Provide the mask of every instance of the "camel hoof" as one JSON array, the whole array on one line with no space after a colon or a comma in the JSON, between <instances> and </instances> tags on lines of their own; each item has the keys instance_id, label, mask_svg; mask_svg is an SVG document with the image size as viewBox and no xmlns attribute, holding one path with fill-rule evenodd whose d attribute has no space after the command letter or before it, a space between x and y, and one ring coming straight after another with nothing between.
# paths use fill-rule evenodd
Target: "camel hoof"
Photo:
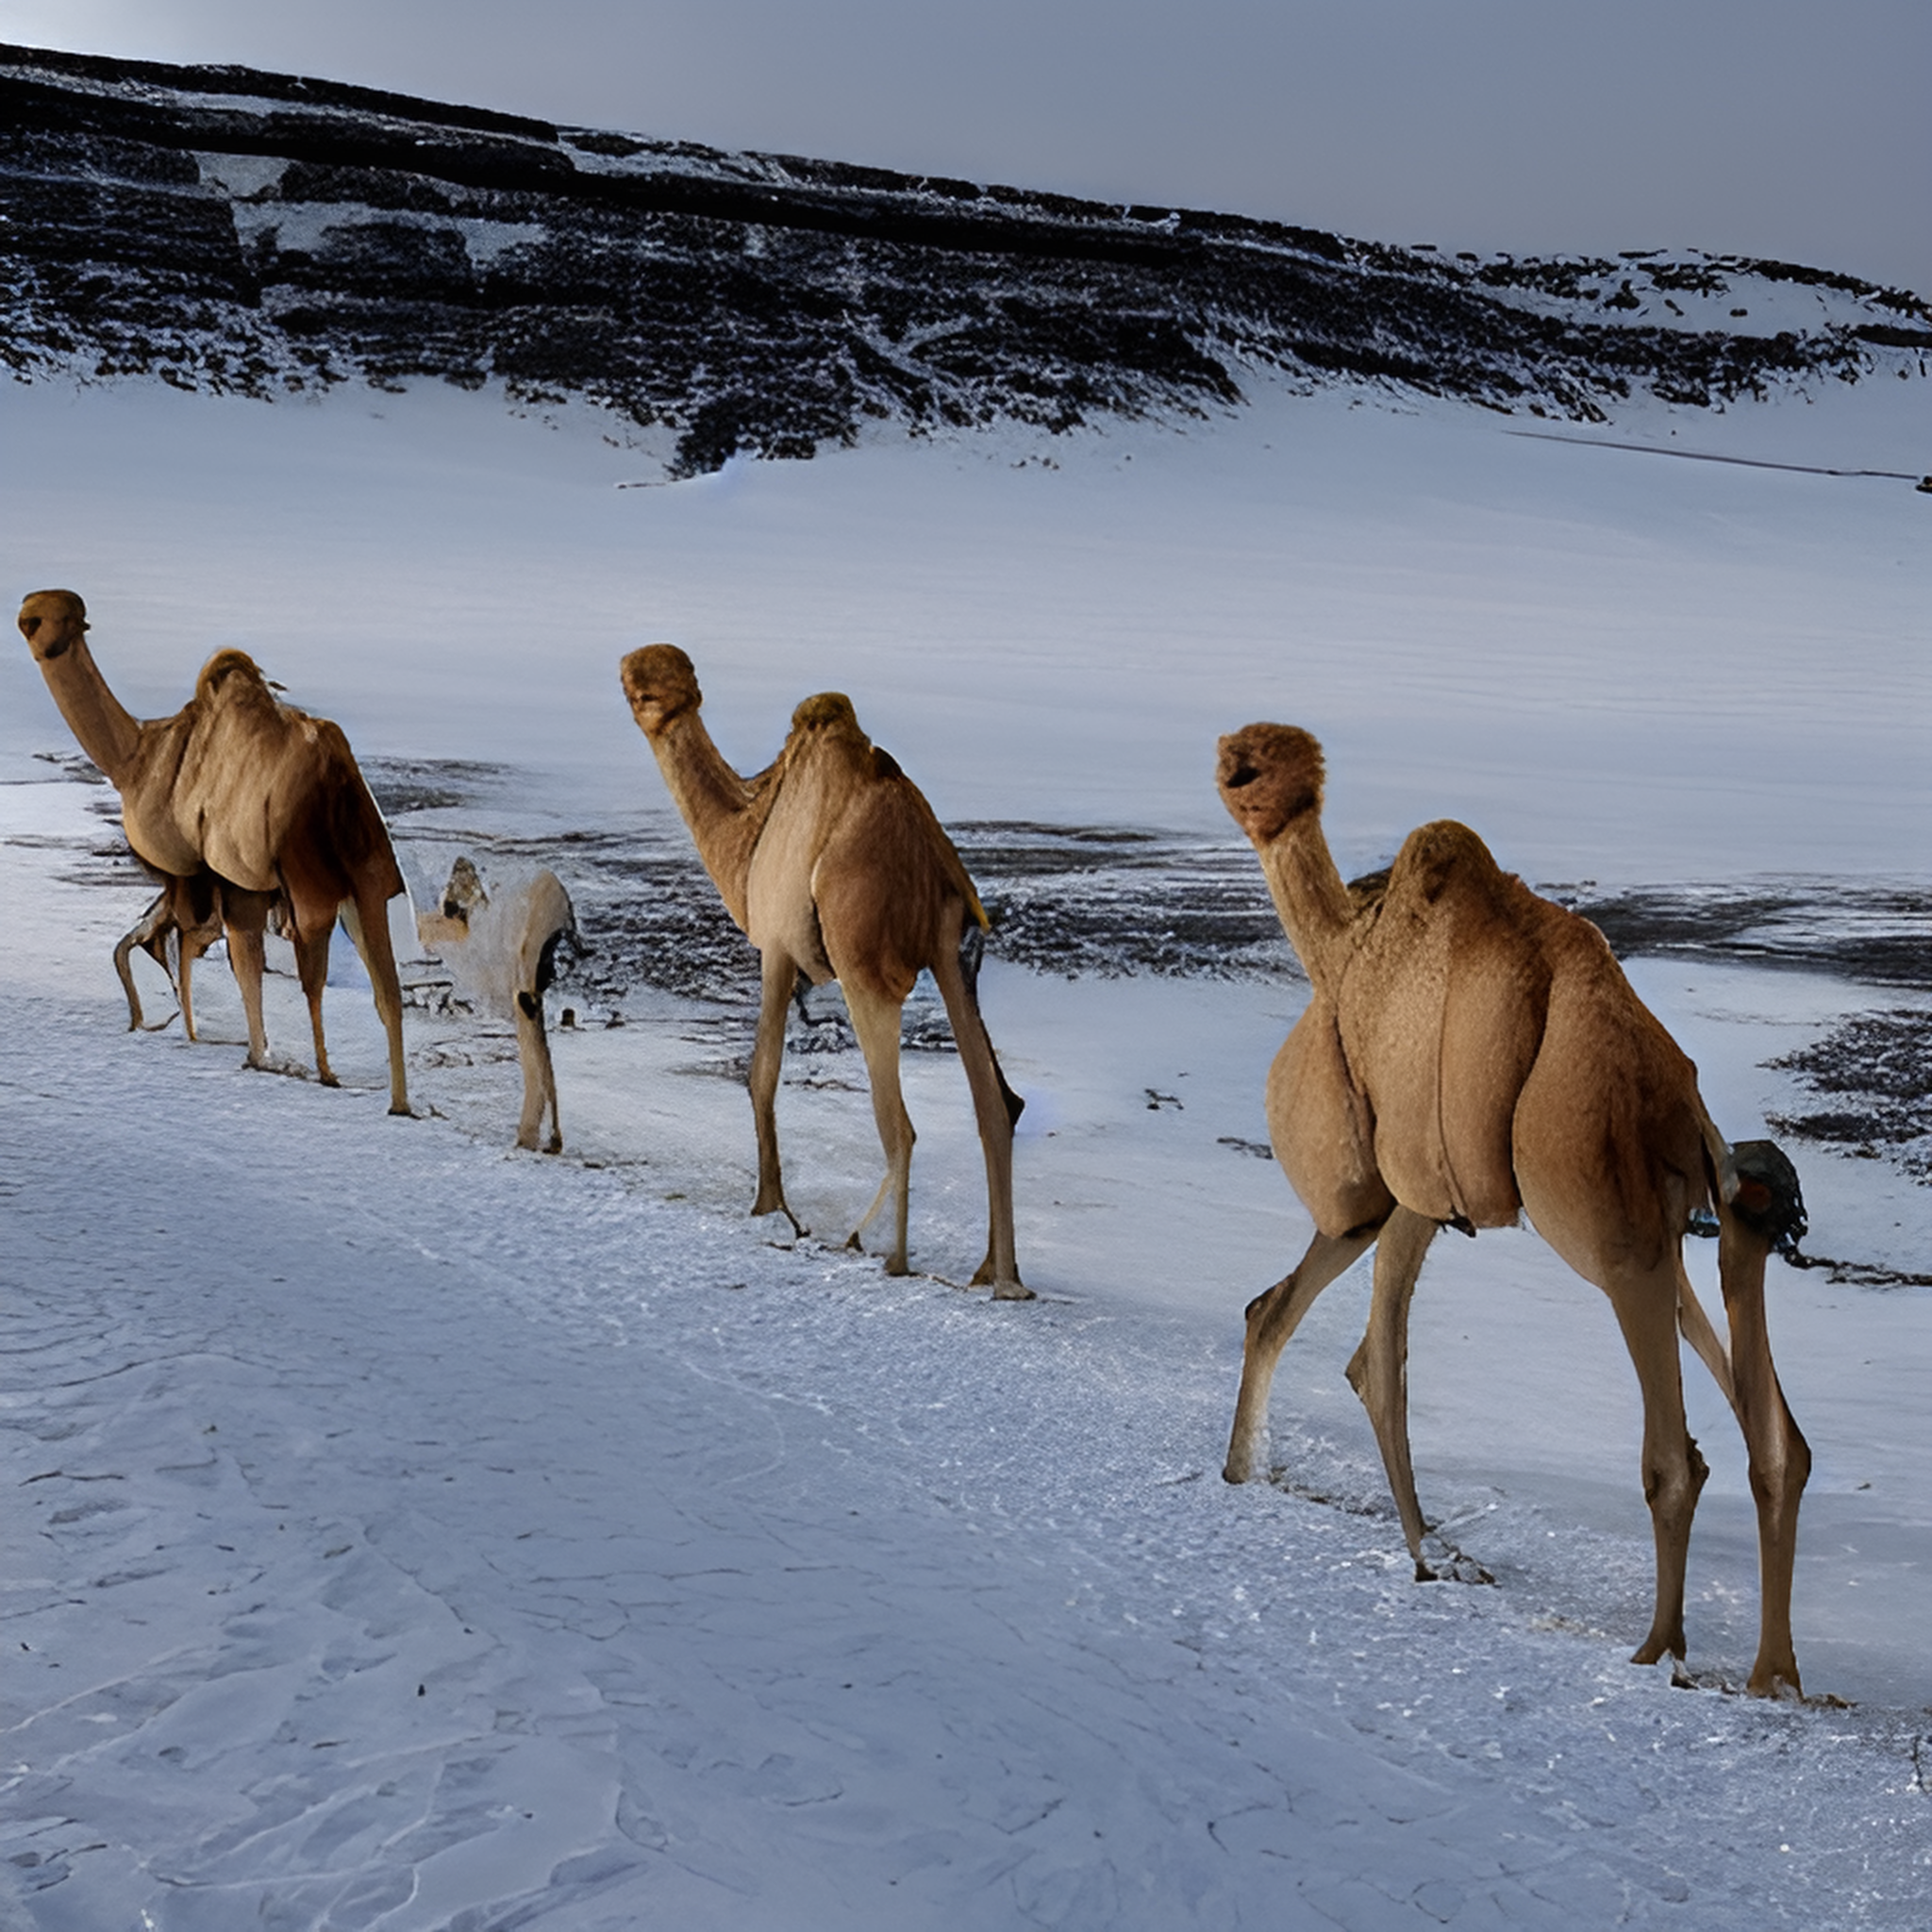
<instances>
[{"instance_id":1,"label":"camel hoof","mask_svg":"<svg viewBox=\"0 0 1932 1932\"><path fill-rule=\"evenodd\" d=\"M543 1151L550 1156L559 1155L563 1149L563 1141L559 1133L551 1137Z\"/></svg>"},{"instance_id":2,"label":"camel hoof","mask_svg":"<svg viewBox=\"0 0 1932 1932\"><path fill-rule=\"evenodd\" d=\"M322 1070L318 1074L319 1084L330 1089L340 1088L340 1080L331 1071Z\"/></svg>"},{"instance_id":3,"label":"camel hoof","mask_svg":"<svg viewBox=\"0 0 1932 1932\"><path fill-rule=\"evenodd\" d=\"M750 1218L760 1218L774 1212L782 1212L790 1224L795 1239L801 1240L809 1236L810 1229L800 1222L782 1199L774 1204L765 1205L756 1201L750 1212Z\"/></svg>"},{"instance_id":4,"label":"camel hoof","mask_svg":"<svg viewBox=\"0 0 1932 1932\"><path fill-rule=\"evenodd\" d=\"M1033 1298L1030 1291L1011 1292L1013 1289L1020 1289L1022 1285L1016 1271L1008 1280L1007 1293L1002 1297L999 1288L1002 1278L998 1265L990 1252L972 1275L969 1285L974 1287L994 1287L996 1298L1022 1299Z\"/></svg>"},{"instance_id":5,"label":"camel hoof","mask_svg":"<svg viewBox=\"0 0 1932 1932\"><path fill-rule=\"evenodd\" d=\"M995 1282L993 1286L993 1299L1007 1301L1024 1301L1036 1298L1035 1293L1018 1279L1005 1282Z\"/></svg>"},{"instance_id":6,"label":"camel hoof","mask_svg":"<svg viewBox=\"0 0 1932 1932\"><path fill-rule=\"evenodd\" d=\"M534 1132L526 1133L520 1132L516 1139L515 1144L520 1150L536 1151L538 1147L538 1138Z\"/></svg>"},{"instance_id":7,"label":"camel hoof","mask_svg":"<svg viewBox=\"0 0 1932 1932\"><path fill-rule=\"evenodd\" d=\"M884 1273L889 1276L904 1276L909 1272L907 1260L903 1256L888 1257L884 1263ZM855 1236L853 1245L857 1245L857 1240Z\"/></svg>"},{"instance_id":8,"label":"camel hoof","mask_svg":"<svg viewBox=\"0 0 1932 1932\"><path fill-rule=\"evenodd\" d=\"M413 1112L407 1102L392 1102L387 1112L392 1117L408 1118L414 1118Z\"/></svg>"}]
</instances>

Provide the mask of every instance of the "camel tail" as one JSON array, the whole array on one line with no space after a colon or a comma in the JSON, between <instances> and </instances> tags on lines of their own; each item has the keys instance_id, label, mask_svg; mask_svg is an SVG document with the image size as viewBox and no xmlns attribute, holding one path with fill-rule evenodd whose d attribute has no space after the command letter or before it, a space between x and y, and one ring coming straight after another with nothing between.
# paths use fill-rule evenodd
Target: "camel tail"
<instances>
[{"instance_id":1,"label":"camel tail","mask_svg":"<svg viewBox=\"0 0 1932 1932\"><path fill-rule=\"evenodd\" d=\"M958 945L958 961L966 1003L986 1044L1000 1094L1010 1124L1016 1124L1024 1108L1025 1102L1008 1083L979 1010L977 992L978 976L983 958L986 931L991 927L982 915L982 924L965 928Z\"/></svg>"}]
</instances>

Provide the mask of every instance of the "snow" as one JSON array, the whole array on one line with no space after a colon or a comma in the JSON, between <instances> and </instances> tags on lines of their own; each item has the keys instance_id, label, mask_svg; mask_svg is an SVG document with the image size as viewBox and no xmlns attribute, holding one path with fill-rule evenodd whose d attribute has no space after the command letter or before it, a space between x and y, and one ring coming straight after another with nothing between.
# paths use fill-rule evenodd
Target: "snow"
<instances>
[{"instance_id":1,"label":"snow","mask_svg":"<svg viewBox=\"0 0 1932 1932\"><path fill-rule=\"evenodd\" d=\"M205 1039L128 1034L107 953L142 898L93 883L101 796L25 756L69 745L23 649L0 655L0 1090L7 1103L7 1691L0 1918L42 1928L1206 1925L1919 1926L1932 1884L1924 1580L1932 1558L1932 1293L1846 1288L1774 1264L1769 1297L1780 1373L1815 1452L1793 1601L1811 1707L1737 1697L1757 1635L1755 1543L1737 1429L1693 1364L1690 1424L1713 1468L1690 1557L1690 1690L1624 1660L1647 1622L1651 1562L1631 1377L1605 1307L1526 1232L1437 1243L1415 1307L1410 1386L1423 1504L1500 1585L1416 1587L1343 1365L1365 1313L1360 1270L1324 1297L1285 1359L1274 1407L1276 1484L1220 1483L1245 1301L1293 1261L1307 1227L1261 1141L1260 1076L1301 1001L1293 981L1054 980L990 961L981 996L1024 1116L1015 1190L1027 1306L959 1291L984 1243L984 1191L958 1062L909 1055L915 1277L839 1247L877 1177L869 1106L840 1062L793 1062L780 1111L800 1243L754 1222L742 1009L640 991L617 1028L553 1028L567 1155L514 1155L515 1049L500 1025L411 1010L412 1122L387 1118L381 1036L364 991L328 996L340 1091L241 1071L240 1004L218 960L196 978ZM528 856L571 876L566 833L662 812L661 788L615 686L622 650L658 635L691 649L726 753L761 763L798 695L838 684L948 815L1224 829L1208 780L1214 732L1259 715L1309 724L1330 748L1330 830L1346 862L1383 857L1407 824L1454 811L1534 878L1726 879L1747 871L1924 879L1927 502L1906 488L1541 444L1462 416L1265 400L1241 421L1066 441L879 448L645 491L640 453L442 393L279 407L13 387L4 397L15 575L83 591L107 674L138 713L171 708L207 652L238 641L367 753L503 759L527 789ZM1875 999L1834 979L1672 959L1634 962L1637 986L1698 1060L1712 1111L1740 1140L1795 1091L1767 1060ZM1662 413L1603 433L1788 459L1923 468L1923 384L1720 418ZM1818 1251L1924 1270L1932 1196L1886 1166L1799 1151ZM271 1040L304 1050L299 991L271 979ZM451 848L403 854L433 887Z\"/></svg>"},{"instance_id":2,"label":"snow","mask_svg":"<svg viewBox=\"0 0 1932 1932\"><path fill-rule=\"evenodd\" d=\"M457 392L340 396L315 407L11 385L1 406L17 479L8 541L35 583L75 583L89 599L96 648L129 705L148 715L178 703L187 664L239 642L368 751L501 760L558 774L556 789L598 808L660 800L614 678L624 650L663 637L690 650L726 755L762 764L807 691L841 688L949 818L1040 817L1223 830L1209 778L1215 736L1257 717L1302 723L1324 740L1343 864L1385 862L1407 829L1435 815L1460 816L1535 877L1652 880L1840 872L1921 874L1932 813L1924 735L1932 717L1932 667L1918 645L1932 593L1925 498L1889 479L1827 479L1511 437L1531 423L1448 410L1412 416L1262 391L1251 412L1181 432L1149 424L1075 439L881 446L636 490L660 474L644 453L596 440L597 418L558 433ZM1745 413L1636 411L1606 436L1838 466L1924 472L1932 444L1932 384L1883 380ZM1 657L5 751L43 743L44 703L30 663Z\"/></svg>"}]
</instances>

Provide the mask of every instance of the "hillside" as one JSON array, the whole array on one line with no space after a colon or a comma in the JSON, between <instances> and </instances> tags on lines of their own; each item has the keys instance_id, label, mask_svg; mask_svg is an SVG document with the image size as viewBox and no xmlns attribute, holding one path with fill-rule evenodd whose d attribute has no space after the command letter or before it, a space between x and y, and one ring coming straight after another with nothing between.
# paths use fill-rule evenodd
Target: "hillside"
<instances>
[{"instance_id":1,"label":"hillside","mask_svg":"<svg viewBox=\"0 0 1932 1932\"><path fill-rule=\"evenodd\" d=\"M796 458L885 423L915 433L1010 420L1059 430L1112 416L1182 417L1240 403L1262 371L1297 388L1376 384L1533 415L1600 421L1638 396L1710 408L1777 388L1925 374L1932 313L1916 295L1782 262L1639 250L1612 258L1487 259L1193 210L1105 205L1007 188L588 130L237 67L177 67L0 46L0 355L17 375L154 375L180 387L267 396L358 381L387 388L425 376L537 402L587 399L655 437L675 474L710 471L737 451Z\"/></svg>"}]
</instances>

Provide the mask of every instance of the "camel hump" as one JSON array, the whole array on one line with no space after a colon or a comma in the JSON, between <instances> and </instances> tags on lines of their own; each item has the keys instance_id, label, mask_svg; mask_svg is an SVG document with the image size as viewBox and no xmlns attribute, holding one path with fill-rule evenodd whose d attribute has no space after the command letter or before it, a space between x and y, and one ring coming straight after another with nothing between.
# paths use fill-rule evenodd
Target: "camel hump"
<instances>
[{"instance_id":1,"label":"camel hump","mask_svg":"<svg viewBox=\"0 0 1932 1932\"><path fill-rule=\"evenodd\" d=\"M1374 1113L1375 1158L1398 1200L1433 1219L1493 1227L1513 1222L1522 1205L1513 1159L1512 1123L1518 1101L1544 1045L1551 974L1543 940L1542 903L1500 868L1477 834L1453 821L1438 821L1409 835L1379 892L1372 880L1349 895L1364 931L1346 977L1348 1013L1342 1027L1345 1054ZM1421 1039L1435 1041L1434 1052L1417 1053Z\"/></svg>"},{"instance_id":2,"label":"camel hump","mask_svg":"<svg viewBox=\"0 0 1932 1932\"><path fill-rule=\"evenodd\" d=\"M1411 893L1432 908L1446 894L1458 890L1495 898L1507 884L1520 883L1501 869L1482 838L1468 826L1455 821L1441 820L1419 827L1407 837L1390 874L1387 891Z\"/></svg>"},{"instance_id":3,"label":"camel hump","mask_svg":"<svg viewBox=\"0 0 1932 1932\"><path fill-rule=\"evenodd\" d=\"M216 652L203 667L196 680L195 703L205 705L216 702L226 704L259 702L273 708L277 703L259 667L248 654L233 647Z\"/></svg>"},{"instance_id":4,"label":"camel hump","mask_svg":"<svg viewBox=\"0 0 1932 1932\"><path fill-rule=\"evenodd\" d=\"M808 697L795 708L791 723L792 731L845 728L857 732L860 730L852 701L843 692L828 691Z\"/></svg>"}]
</instances>

